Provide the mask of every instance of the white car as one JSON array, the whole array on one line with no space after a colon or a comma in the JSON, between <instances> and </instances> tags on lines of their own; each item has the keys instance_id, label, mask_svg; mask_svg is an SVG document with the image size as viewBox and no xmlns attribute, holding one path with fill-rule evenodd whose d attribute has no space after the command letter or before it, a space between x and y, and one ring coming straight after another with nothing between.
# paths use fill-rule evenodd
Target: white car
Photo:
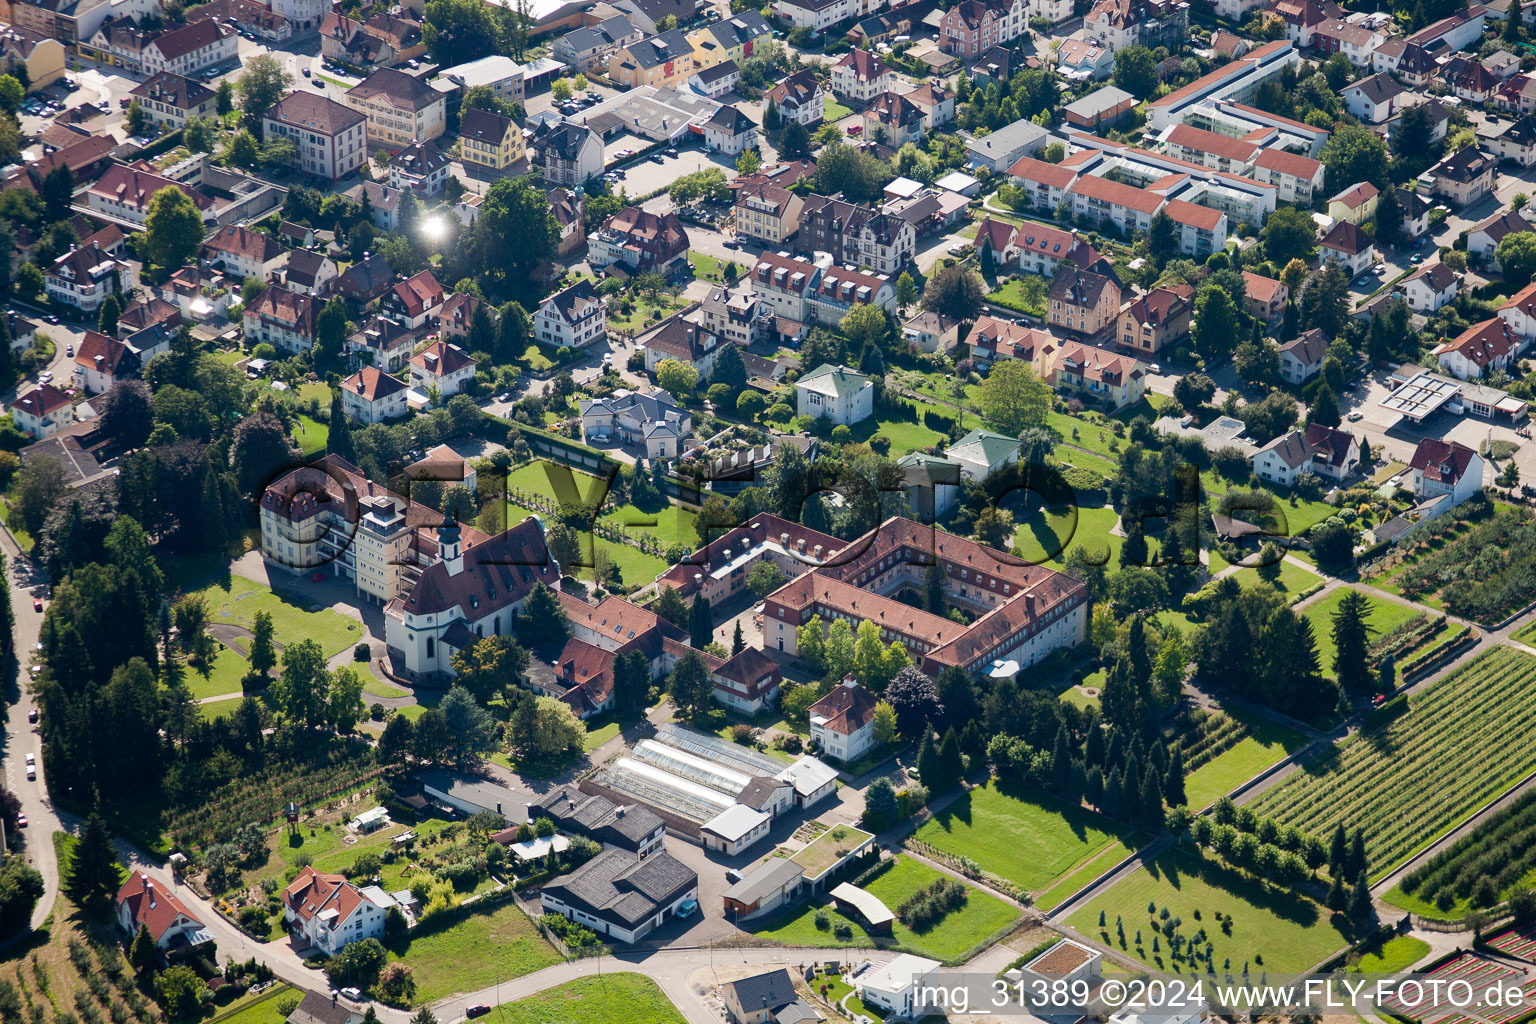
<instances>
[{"instance_id":1,"label":"white car","mask_svg":"<svg viewBox=\"0 0 1536 1024\"><path fill-rule=\"evenodd\" d=\"M25 754L26 765L35 767L35 755L31 753Z\"/></svg>"},{"instance_id":2,"label":"white car","mask_svg":"<svg viewBox=\"0 0 1536 1024\"><path fill-rule=\"evenodd\" d=\"M1350 411L1346 417L1349 422L1358 422L1363 418L1363 414L1358 411Z\"/></svg>"}]
</instances>

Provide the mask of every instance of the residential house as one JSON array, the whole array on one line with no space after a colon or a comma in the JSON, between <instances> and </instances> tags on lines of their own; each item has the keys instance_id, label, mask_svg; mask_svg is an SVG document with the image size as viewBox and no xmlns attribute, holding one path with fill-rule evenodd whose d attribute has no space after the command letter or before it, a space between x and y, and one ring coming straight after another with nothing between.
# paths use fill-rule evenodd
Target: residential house
<instances>
[{"instance_id":1,"label":"residential house","mask_svg":"<svg viewBox=\"0 0 1536 1024\"><path fill-rule=\"evenodd\" d=\"M1460 281L1457 275L1437 259L1432 263L1423 265L1398 284L1395 289L1414 311L1429 314L1454 299L1459 290Z\"/></svg>"},{"instance_id":2,"label":"residential house","mask_svg":"<svg viewBox=\"0 0 1536 1024\"><path fill-rule=\"evenodd\" d=\"M907 953L901 953L888 961L854 975L854 985L859 997L864 1003L890 1015L907 1016L919 1016L926 1011L919 993L931 976L942 967L941 962Z\"/></svg>"},{"instance_id":3,"label":"residential house","mask_svg":"<svg viewBox=\"0 0 1536 1024\"><path fill-rule=\"evenodd\" d=\"M837 265L824 253L814 262L795 258L783 253L764 253L753 268L752 288L777 319L781 335L795 336L802 325L809 323L832 325L841 320L855 304L868 304L890 311L895 311L895 289L888 275L874 275Z\"/></svg>"},{"instance_id":4,"label":"residential house","mask_svg":"<svg viewBox=\"0 0 1536 1024\"><path fill-rule=\"evenodd\" d=\"M216 109L214 90L202 83L168 72L160 72L136 86L129 94L149 120L158 127L169 130L179 129L191 118L214 116Z\"/></svg>"},{"instance_id":5,"label":"residential house","mask_svg":"<svg viewBox=\"0 0 1536 1024\"><path fill-rule=\"evenodd\" d=\"M704 144L706 149L737 157L746 149L756 147L758 125L734 106L722 104L703 125Z\"/></svg>"},{"instance_id":6,"label":"residential house","mask_svg":"<svg viewBox=\"0 0 1536 1024\"><path fill-rule=\"evenodd\" d=\"M313 296L322 296L329 290L330 284L340 275L339 267L334 261L317 252L301 249L290 253L283 275L283 284L290 290Z\"/></svg>"},{"instance_id":7,"label":"residential house","mask_svg":"<svg viewBox=\"0 0 1536 1024\"><path fill-rule=\"evenodd\" d=\"M962 0L943 13L939 22L938 41L940 49L963 59L977 57L999 45L1009 43L1027 29L1028 5L1022 0Z\"/></svg>"},{"instance_id":8,"label":"residential house","mask_svg":"<svg viewBox=\"0 0 1536 1024\"><path fill-rule=\"evenodd\" d=\"M1119 232L1130 233L1149 229L1152 217L1168 202L1163 195L1104 177L1083 173L1067 189L1068 198L1075 216L1094 219L1097 223L1110 222Z\"/></svg>"},{"instance_id":9,"label":"residential house","mask_svg":"<svg viewBox=\"0 0 1536 1024\"><path fill-rule=\"evenodd\" d=\"M247 346L265 343L271 344L282 351L293 355L311 349L317 339L317 321L321 303L317 298L275 286L270 286L246 306L243 315L243 333Z\"/></svg>"},{"instance_id":10,"label":"residential house","mask_svg":"<svg viewBox=\"0 0 1536 1024\"><path fill-rule=\"evenodd\" d=\"M407 362L416 346L423 341L422 332L413 330L388 317L376 316L345 341L344 350L350 368L365 365L377 366L391 373L399 373L405 370Z\"/></svg>"},{"instance_id":11,"label":"residential house","mask_svg":"<svg viewBox=\"0 0 1536 1024\"><path fill-rule=\"evenodd\" d=\"M540 896L545 913L555 912L605 937L622 942L637 942L676 913L681 905L698 897L698 881L696 873L663 850L643 859L623 849L609 848L574 871L545 883Z\"/></svg>"},{"instance_id":12,"label":"residential house","mask_svg":"<svg viewBox=\"0 0 1536 1024\"><path fill-rule=\"evenodd\" d=\"M750 290L743 289L732 292L722 287L712 287L700 303L697 313L698 322L710 333L739 346L749 346L760 341L766 341L766 323L768 318L765 307Z\"/></svg>"},{"instance_id":13,"label":"residential house","mask_svg":"<svg viewBox=\"0 0 1536 1024\"><path fill-rule=\"evenodd\" d=\"M1169 199L1161 210L1173 221L1181 253L1202 259L1225 248L1228 231L1228 216L1222 210L1177 199Z\"/></svg>"},{"instance_id":14,"label":"residential house","mask_svg":"<svg viewBox=\"0 0 1536 1024\"><path fill-rule=\"evenodd\" d=\"M1248 314L1270 324L1282 316L1290 298L1290 289L1283 282L1243 270Z\"/></svg>"},{"instance_id":15,"label":"residential house","mask_svg":"<svg viewBox=\"0 0 1536 1024\"><path fill-rule=\"evenodd\" d=\"M434 139L442 134L446 125L446 96L419 78L391 68L380 68L345 93L346 104L367 118L366 131L368 142L391 149L402 149L419 142Z\"/></svg>"},{"instance_id":16,"label":"residential house","mask_svg":"<svg viewBox=\"0 0 1536 1024\"><path fill-rule=\"evenodd\" d=\"M1322 237L1319 243L1319 258L1322 263L1337 262L1351 277L1368 269L1375 262L1377 255L1374 237L1350 221L1340 221Z\"/></svg>"},{"instance_id":17,"label":"residential house","mask_svg":"<svg viewBox=\"0 0 1536 1024\"><path fill-rule=\"evenodd\" d=\"M1432 183L1432 192L1462 207L1475 203L1492 192L1496 175L1496 162L1474 146L1465 148L1442 159L1426 173Z\"/></svg>"},{"instance_id":18,"label":"residential house","mask_svg":"<svg viewBox=\"0 0 1536 1024\"><path fill-rule=\"evenodd\" d=\"M1119 326L1116 336L1119 346L1152 355L1188 334L1194 310L1194 290L1192 286L1181 284L1155 287L1125 308L1119 317Z\"/></svg>"},{"instance_id":19,"label":"residential house","mask_svg":"<svg viewBox=\"0 0 1536 1024\"><path fill-rule=\"evenodd\" d=\"M446 298L446 292L437 281L430 270L424 270L403 281L394 284L381 300L381 310L397 319L410 328L420 328L436 316Z\"/></svg>"},{"instance_id":20,"label":"residential house","mask_svg":"<svg viewBox=\"0 0 1536 1024\"><path fill-rule=\"evenodd\" d=\"M75 421L72 400L70 396L53 385L45 383L18 397L11 405L9 410L14 425L23 433L35 440L42 440L52 436Z\"/></svg>"},{"instance_id":21,"label":"residential house","mask_svg":"<svg viewBox=\"0 0 1536 1024\"><path fill-rule=\"evenodd\" d=\"M142 368L140 356L128 344L93 330L88 330L82 335L74 356L74 381L86 395L104 394L120 381L138 375Z\"/></svg>"},{"instance_id":22,"label":"residential house","mask_svg":"<svg viewBox=\"0 0 1536 1024\"><path fill-rule=\"evenodd\" d=\"M1482 265L1498 271L1496 256L1497 245L1510 234L1521 232L1536 232L1536 224L1526 218L1524 211L1501 210L1475 225L1467 232L1467 253L1481 259Z\"/></svg>"},{"instance_id":23,"label":"residential house","mask_svg":"<svg viewBox=\"0 0 1536 1024\"><path fill-rule=\"evenodd\" d=\"M877 698L850 678L816 701L808 710L812 745L821 754L847 764L859 761L876 747L874 723Z\"/></svg>"},{"instance_id":24,"label":"residential house","mask_svg":"<svg viewBox=\"0 0 1536 1024\"><path fill-rule=\"evenodd\" d=\"M449 175L450 158L436 142L425 141L414 143L399 151L390 161L388 168L388 178L390 186L399 189L411 188L420 196L429 197L442 191Z\"/></svg>"},{"instance_id":25,"label":"residential house","mask_svg":"<svg viewBox=\"0 0 1536 1024\"><path fill-rule=\"evenodd\" d=\"M290 929L309 944L332 956L338 954L350 943L367 939L379 939L383 936L387 911L398 906L394 899L377 886L358 887L341 875L323 874L306 864L283 892L283 918Z\"/></svg>"},{"instance_id":26,"label":"residential house","mask_svg":"<svg viewBox=\"0 0 1536 1024\"><path fill-rule=\"evenodd\" d=\"M795 385L797 400L797 415L806 415L817 421L825 415L833 425L854 425L870 417L873 413L874 384L868 376L843 366L832 364L823 364L799 378Z\"/></svg>"},{"instance_id":27,"label":"residential house","mask_svg":"<svg viewBox=\"0 0 1536 1024\"><path fill-rule=\"evenodd\" d=\"M995 174L999 174L1014 166L1023 157L1033 155L1045 147L1049 138L1048 131L1027 119L1022 119L981 137L967 139L965 143L968 156L968 164L972 167L985 167Z\"/></svg>"},{"instance_id":28,"label":"residential house","mask_svg":"<svg viewBox=\"0 0 1536 1024\"><path fill-rule=\"evenodd\" d=\"M683 443L691 433L691 413L677 405L668 392L659 390L648 395L621 389L609 397L579 401L579 406L584 438L602 443L616 438L625 443L643 446L647 459L674 459L681 453Z\"/></svg>"},{"instance_id":29,"label":"residential house","mask_svg":"<svg viewBox=\"0 0 1536 1024\"><path fill-rule=\"evenodd\" d=\"M1056 351L1043 354L1044 369L1041 376L1058 391L1074 391L1085 397L1095 399L1113 411L1135 404L1145 395L1147 381L1146 367L1136 358L1073 341L1060 342Z\"/></svg>"},{"instance_id":30,"label":"residential house","mask_svg":"<svg viewBox=\"0 0 1536 1024\"><path fill-rule=\"evenodd\" d=\"M166 71L181 75L190 75L236 59L236 45L238 37L234 29L211 18L201 18L144 39L136 60L129 57L120 62L128 70L151 75Z\"/></svg>"},{"instance_id":31,"label":"residential house","mask_svg":"<svg viewBox=\"0 0 1536 1024\"><path fill-rule=\"evenodd\" d=\"M584 279L544 299L534 316L534 337L538 342L553 347L585 348L606 337L605 314L604 303L589 280Z\"/></svg>"},{"instance_id":32,"label":"residential house","mask_svg":"<svg viewBox=\"0 0 1536 1024\"><path fill-rule=\"evenodd\" d=\"M285 1019L284 1024L361 1024L362 1014L338 998L311 991L306 991L303 998L290 1014Z\"/></svg>"},{"instance_id":33,"label":"residential house","mask_svg":"<svg viewBox=\"0 0 1536 1024\"><path fill-rule=\"evenodd\" d=\"M1070 82L1099 81L1109 77L1113 70L1115 53L1109 48L1095 41L1067 37L1056 51L1056 72Z\"/></svg>"},{"instance_id":34,"label":"residential house","mask_svg":"<svg viewBox=\"0 0 1536 1024\"><path fill-rule=\"evenodd\" d=\"M1293 487L1300 475L1311 471L1312 458L1304 436L1298 431L1292 430L1275 438L1258 450L1253 457L1253 473L1264 481L1283 487Z\"/></svg>"},{"instance_id":35,"label":"residential house","mask_svg":"<svg viewBox=\"0 0 1536 1024\"><path fill-rule=\"evenodd\" d=\"M995 473L1017 464L1021 453L1021 445L1019 439L980 429L973 429L943 451L945 458L959 467L962 480L974 483L982 483Z\"/></svg>"},{"instance_id":36,"label":"residential house","mask_svg":"<svg viewBox=\"0 0 1536 1024\"><path fill-rule=\"evenodd\" d=\"M561 831L585 836L607 847L617 848L645 857L664 849L666 824L657 814L642 804L618 805L604 796L584 793L574 785L558 787L534 799L527 808L529 822L548 817Z\"/></svg>"},{"instance_id":37,"label":"residential house","mask_svg":"<svg viewBox=\"0 0 1536 1024\"><path fill-rule=\"evenodd\" d=\"M931 311L920 311L902 325L902 337L904 341L916 345L926 353L948 352L958 345L961 322Z\"/></svg>"},{"instance_id":38,"label":"residential house","mask_svg":"<svg viewBox=\"0 0 1536 1024\"><path fill-rule=\"evenodd\" d=\"M229 225L222 228L203 244L203 257L210 265L221 266L225 271L238 280L255 277L266 282L276 275L289 253L273 235L240 225Z\"/></svg>"},{"instance_id":39,"label":"residential house","mask_svg":"<svg viewBox=\"0 0 1536 1024\"><path fill-rule=\"evenodd\" d=\"M786 121L795 121L806 127L817 125L824 119L826 91L820 82L808 68L791 74L769 90L764 100L765 107L771 103Z\"/></svg>"},{"instance_id":40,"label":"residential house","mask_svg":"<svg viewBox=\"0 0 1536 1024\"><path fill-rule=\"evenodd\" d=\"M1095 335L1114 324L1121 305L1121 288L1115 277L1070 267L1061 267L1052 279L1049 291L1049 323L1077 333Z\"/></svg>"},{"instance_id":41,"label":"residential house","mask_svg":"<svg viewBox=\"0 0 1536 1024\"><path fill-rule=\"evenodd\" d=\"M1358 468L1360 451L1358 439L1344 431L1320 424L1309 424L1306 429L1304 439L1312 459L1311 471L1320 476L1337 481L1342 481L1353 475Z\"/></svg>"},{"instance_id":42,"label":"residential house","mask_svg":"<svg viewBox=\"0 0 1536 1024\"><path fill-rule=\"evenodd\" d=\"M1524 346L1524 341L1503 318L1496 317L1470 326L1453 340L1444 342L1433 351L1439 365L1444 371L1459 380L1466 381L1478 379L1492 372L1507 370Z\"/></svg>"},{"instance_id":43,"label":"residential house","mask_svg":"<svg viewBox=\"0 0 1536 1024\"><path fill-rule=\"evenodd\" d=\"M707 98L719 100L736 88L740 80L740 68L733 60L722 63L710 65L695 72L688 82L689 89Z\"/></svg>"},{"instance_id":44,"label":"residential house","mask_svg":"<svg viewBox=\"0 0 1536 1024\"><path fill-rule=\"evenodd\" d=\"M1536 284L1530 284L1516 293L1498 307L1497 315L1506 322L1523 343L1529 343L1536 335Z\"/></svg>"},{"instance_id":45,"label":"residential house","mask_svg":"<svg viewBox=\"0 0 1536 1024\"><path fill-rule=\"evenodd\" d=\"M727 18L720 18L689 34L688 39L693 48L693 59L696 67L705 68L727 63L738 63L753 56L756 47L772 37L772 27L757 9L748 8Z\"/></svg>"},{"instance_id":46,"label":"residential house","mask_svg":"<svg viewBox=\"0 0 1536 1024\"><path fill-rule=\"evenodd\" d=\"M905 97L894 92L885 92L875 97L863 113L864 136L883 145L899 148L909 141L921 141L927 127L927 119L923 111Z\"/></svg>"},{"instance_id":47,"label":"residential house","mask_svg":"<svg viewBox=\"0 0 1536 1024\"><path fill-rule=\"evenodd\" d=\"M1433 205L1431 201L1410 189L1399 187L1396 191L1402 213L1402 229L1409 238L1417 239L1423 237L1428 232L1428 218Z\"/></svg>"},{"instance_id":48,"label":"residential house","mask_svg":"<svg viewBox=\"0 0 1536 1024\"><path fill-rule=\"evenodd\" d=\"M819 1020L821 1016L798 994L788 970L781 967L748 977L721 984L721 999L729 1024L799 1024Z\"/></svg>"},{"instance_id":49,"label":"residential house","mask_svg":"<svg viewBox=\"0 0 1536 1024\"><path fill-rule=\"evenodd\" d=\"M847 99L860 103L868 103L882 93L891 91L896 82L895 72L876 55L868 51L856 49L850 51L831 67L831 86L834 93Z\"/></svg>"},{"instance_id":50,"label":"residential house","mask_svg":"<svg viewBox=\"0 0 1536 1024\"><path fill-rule=\"evenodd\" d=\"M347 176L362 166L368 158L367 118L363 113L328 98L305 91L296 91L269 108L261 119L266 138L284 137L293 142L296 152L294 167L307 174L334 180Z\"/></svg>"},{"instance_id":51,"label":"residential house","mask_svg":"<svg viewBox=\"0 0 1536 1024\"><path fill-rule=\"evenodd\" d=\"M1419 441L1410 464L1414 494L1422 502L1450 495L1452 508L1483 490L1484 460L1476 451L1458 442L1447 442L1431 438L1424 438Z\"/></svg>"},{"instance_id":52,"label":"residential house","mask_svg":"<svg viewBox=\"0 0 1536 1024\"><path fill-rule=\"evenodd\" d=\"M363 424L381 423L404 416L408 412L407 395L410 385L374 366L364 366L340 384L343 411L352 419Z\"/></svg>"},{"instance_id":53,"label":"residential house","mask_svg":"<svg viewBox=\"0 0 1536 1024\"><path fill-rule=\"evenodd\" d=\"M1312 329L1278 346L1281 378L1286 384L1299 385L1320 372L1329 348L1329 341L1320 330Z\"/></svg>"},{"instance_id":54,"label":"residential house","mask_svg":"<svg viewBox=\"0 0 1536 1024\"><path fill-rule=\"evenodd\" d=\"M1328 209L1328 217L1338 221L1345 221L1358 225L1362 224L1373 215L1379 199L1379 191L1373 183L1361 182L1350 186L1329 200Z\"/></svg>"},{"instance_id":55,"label":"residential house","mask_svg":"<svg viewBox=\"0 0 1536 1024\"><path fill-rule=\"evenodd\" d=\"M601 138L587 126L562 121L553 123L540 123L529 143L535 155L534 159L547 184L567 187L584 186L589 179L601 175L604 167L604 156Z\"/></svg>"},{"instance_id":56,"label":"residential house","mask_svg":"<svg viewBox=\"0 0 1536 1024\"><path fill-rule=\"evenodd\" d=\"M630 275L654 271L666 276L674 272L685 262L689 247L688 235L674 212L659 216L631 205L612 215L602 227L588 236L589 262L595 268L601 269L620 263Z\"/></svg>"},{"instance_id":57,"label":"residential house","mask_svg":"<svg viewBox=\"0 0 1536 1024\"><path fill-rule=\"evenodd\" d=\"M758 648L749 646L710 671L714 701L741 714L751 716L775 705L783 675L778 663Z\"/></svg>"},{"instance_id":58,"label":"residential house","mask_svg":"<svg viewBox=\"0 0 1536 1024\"><path fill-rule=\"evenodd\" d=\"M479 309L484 304L494 326L495 318L494 308L478 297L465 293L456 292L448 295L439 311L439 336L446 340L456 340L466 336Z\"/></svg>"},{"instance_id":59,"label":"residential house","mask_svg":"<svg viewBox=\"0 0 1536 1024\"><path fill-rule=\"evenodd\" d=\"M609 60L609 76L626 89L635 89L644 86L663 86L684 81L694 73L695 66L692 47L682 29L672 29L619 48Z\"/></svg>"},{"instance_id":60,"label":"residential house","mask_svg":"<svg viewBox=\"0 0 1536 1024\"><path fill-rule=\"evenodd\" d=\"M1491 153L1502 160L1513 162L1524 168L1536 164L1536 116L1526 115L1504 126L1498 135L1484 141Z\"/></svg>"},{"instance_id":61,"label":"residential house","mask_svg":"<svg viewBox=\"0 0 1536 1024\"><path fill-rule=\"evenodd\" d=\"M150 202L154 194L163 188L174 187L184 192L193 202L205 222L213 222L213 201L201 191L175 180L135 167L120 164L111 166L103 176L89 186L86 192L86 204L92 212L143 228L147 222Z\"/></svg>"},{"instance_id":62,"label":"residential house","mask_svg":"<svg viewBox=\"0 0 1536 1024\"><path fill-rule=\"evenodd\" d=\"M557 247L557 255L563 258L586 243L585 218L585 196L575 191L563 188L554 188L545 194L556 220L560 227L560 237Z\"/></svg>"},{"instance_id":63,"label":"residential house","mask_svg":"<svg viewBox=\"0 0 1536 1024\"><path fill-rule=\"evenodd\" d=\"M1437 80L1448 87L1453 95L1467 103L1484 104L1500 88L1502 81L1485 65L1473 57L1457 55L1443 64Z\"/></svg>"},{"instance_id":64,"label":"residential house","mask_svg":"<svg viewBox=\"0 0 1536 1024\"><path fill-rule=\"evenodd\" d=\"M142 930L147 932L158 950L164 953L177 949L188 948L212 941L212 937L204 925L171 889L156 882L143 872L132 872L119 890L115 899L117 924L126 936L135 936Z\"/></svg>"},{"instance_id":65,"label":"residential house","mask_svg":"<svg viewBox=\"0 0 1536 1024\"><path fill-rule=\"evenodd\" d=\"M55 260L45 273L45 288L49 299L75 307L85 314L95 314L109 295L124 296L137 285L137 275L133 265L114 257L97 243L76 246Z\"/></svg>"},{"instance_id":66,"label":"residential house","mask_svg":"<svg viewBox=\"0 0 1536 1024\"><path fill-rule=\"evenodd\" d=\"M1176 47L1188 34L1188 4L1182 0L1098 0L1083 20L1083 37L1100 43L1113 53L1138 44L1152 49L1161 46Z\"/></svg>"},{"instance_id":67,"label":"residential house","mask_svg":"<svg viewBox=\"0 0 1536 1024\"><path fill-rule=\"evenodd\" d=\"M443 340L438 340L410 359L410 385L429 395L434 387L443 400L463 391L474 380L477 362L460 348Z\"/></svg>"},{"instance_id":68,"label":"residential house","mask_svg":"<svg viewBox=\"0 0 1536 1024\"><path fill-rule=\"evenodd\" d=\"M735 232L738 238L746 237L758 240L770 247L778 247L798 231L804 200L797 194L770 182L764 182L737 189L733 208Z\"/></svg>"},{"instance_id":69,"label":"residential house","mask_svg":"<svg viewBox=\"0 0 1536 1024\"><path fill-rule=\"evenodd\" d=\"M1163 150L1172 155L1214 170L1235 174L1245 174L1262 147L1257 142L1208 131L1186 124L1180 124L1168 129L1161 135Z\"/></svg>"},{"instance_id":70,"label":"residential house","mask_svg":"<svg viewBox=\"0 0 1536 1024\"><path fill-rule=\"evenodd\" d=\"M1053 215L1057 208L1068 201L1067 190L1077 178L1078 172L1073 168L1050 163L1031 157L1023 157L1009 167L1010 180L1024 191L1030 208Z\"/></svg>"},{"instance_id":71,"label":"residential house","mask_svg":"<svg viewBox=\"0 0 1536 1024\"><path fill-rule=\"evenodd\" d=\"M59 39L12 24L0 28L0 56L8 67L23 70L32 90L41 90L63 78L66 74L67 60L65 46Z\"/></svg>"},{"instance_id":72,"label":"residential house","mask_svg":"<svg viewBox=\"0 0 1536 1024\"><path fill-rule=\"evenodd\" d=\"M584 73L593 70L602 59L620 48L643 38L644 33L636 27L622 14L617 14L594 25L577 27L558 37L553 44L553 57Z\"/></svg>"},{"instance_id":73,"label":"residential house","mask_svg":"<svg viewBox=\"0 0 1536 1024\"><path fill-rule=\"evenodd\" d=\"M480 168L494 173L503 171L524 158L523 130L512 118L481 109L470 109L462 114L458 142L458 157L470 168Z\"/></svg>"},{"instance_id":74,"label":"residential house","mask_svg":"<svg viewBox=\"0 0 1536 1024\"><path fill-rule=\"evenodd\" d=\"M1277 187L1277 200L1309 208L1315 195L1322 189L1325 179L1325 166L1316 159L1273 146L1259 151L1248 174L1256 180Z\"/></svg>"},{"instance_id":75,"label":"residential house","mask_svg":"<svg viewBox=\"0 0 1536 1024\"><path fill-rule=\"evenodd\" d=\"M1352 21L1339 18L1329 18L1316 27L1314 42L1320 54L1330 55L1341 52L1356 68L1368 68L1372 66L1375 52L1389 39L1388 31L1359 21Z\"/></svg>"},{"instance_id":76,"label":"residential house","mask_svg":"<svg viewBox=\"0 0 1536 1024\"><path fill-rule=\"evenodd\" d=\"M988 315L983 315L977 319L967 340L973 360L985 366L1004 359L1020 359L1038 370L1039 364L1037 356L1043 358L1047 347L1053 351L1057 340L1047 332Z\"/></svg>"},{"instance_id":77,"label":"residential house","mask_svg":"<svg viewBox=\"0 0 1536 1024\"><path fill-rule=\"evenodd\" d=\"M925 125L928 130L935 130L955 122L955 94L942 86L928 83L904 94L904 98L923 112Z\"/></svg>"},{"instance_id":78,"label":"residential house","mask_svg":"<svg viewBox=\"0 0 1536 1024\"><path fill-rule=\"evenodd\" d=\"M806 251L831 253L834 262L869 267L879 274L894 274L911 262L916 252L916 233L911 224L900 217L813 193L807 197L801 210L799 248Z\"/></svg>"},{"instance_id":79,"label":"residential house","mask_svg":"<svg viewBox=\"0 0 1536 1024\"><path fill-rule=\"evenodd\" d=\"M1404 89L1392 75L1377 74L1345 86L1339 94L1344 98L1344 109L1369 124L1380 124L1394 115L1402 108Z\"/></svg>"},{"instance_id":80,"label":"residential house","mask_svg":"<svg viewBox=\"0 0 1536 1024\"><path fill-rule=\"evenodd\" d=\"M373 224L382 231L397 231L399 226L398 207L403 194L402 190L392 188L385 183L373 181L364 181L345 192L348 197L363 205Z\"/></svg>"}]
</instances>

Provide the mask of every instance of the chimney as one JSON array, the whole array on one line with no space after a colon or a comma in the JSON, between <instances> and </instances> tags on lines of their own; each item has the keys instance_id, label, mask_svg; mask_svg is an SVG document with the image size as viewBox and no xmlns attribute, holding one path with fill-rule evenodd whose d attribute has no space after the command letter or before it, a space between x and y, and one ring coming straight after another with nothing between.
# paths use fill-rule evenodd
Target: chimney
<instances>
[{"instance_id":1,"label":"chimney","mask_svg":"<svg viewBox=\"0 0 1536 1024\"><path fill-rule=\"evenodd\" d=\"M1025 605L1027 613L1033 616L1035 613L1035 596L1030 593L1026 593L1025 598Z\"/></svg>"}]
</instances>

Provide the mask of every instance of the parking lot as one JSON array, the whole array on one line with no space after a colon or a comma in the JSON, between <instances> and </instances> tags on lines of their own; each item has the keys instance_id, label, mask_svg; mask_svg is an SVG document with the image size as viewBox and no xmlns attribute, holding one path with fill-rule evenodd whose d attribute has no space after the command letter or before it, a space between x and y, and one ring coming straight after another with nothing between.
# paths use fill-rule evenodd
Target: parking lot
<instances>
[{"instance_id":1,"label":"parking lot","mask_svg":"<svg viewBox=\"0 0 1536 1024\"><path fill-rule=\"evenodd\" d=\"M710 167L719 167L729 179L736 176L734 160L721 154L707 152L695 147L678 149L675 157L663 151L626 167L622 183L631 195L645 195L668 186L679 178Z\"/></svg>"}]
</instances>

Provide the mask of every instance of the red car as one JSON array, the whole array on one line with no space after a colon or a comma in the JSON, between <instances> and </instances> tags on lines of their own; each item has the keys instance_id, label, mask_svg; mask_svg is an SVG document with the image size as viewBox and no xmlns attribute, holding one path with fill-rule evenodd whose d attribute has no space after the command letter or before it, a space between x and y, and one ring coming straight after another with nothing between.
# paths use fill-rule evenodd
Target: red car
<instances>
[{"instance_id":1,"label":"red car","mask_svg":"<svg viewBox=\"0 0 1536 1024\"><path fill-rule=\"evenodd\" d=\"M41 613L43 610L43 605L41 599L38 598L34 598L33 603L34 612Z\"/></svg>"},{"instance_id":2,"label":"red car","mask_svg":"<svg viewBox=\"0 0 1536 1024\"><path fill-rule=\"evenodd\" d=\"M1373 697L1371 702L1373 707L1380 707L1386 702L1386 696L1382 694L1378 694Z\"/></svg>"},{"instance_id":3,"label":"red car","mask_svg":"<svg viewBox=\"0 0 1536 1024\"><path fill-rule=\"evenodd\" d=\"M486 1004L478 1004L473 1006L468 1007L465 1012L466 1018L475 1018L490 1013L491 1007Z\"/></svg>"}]
</instances>

